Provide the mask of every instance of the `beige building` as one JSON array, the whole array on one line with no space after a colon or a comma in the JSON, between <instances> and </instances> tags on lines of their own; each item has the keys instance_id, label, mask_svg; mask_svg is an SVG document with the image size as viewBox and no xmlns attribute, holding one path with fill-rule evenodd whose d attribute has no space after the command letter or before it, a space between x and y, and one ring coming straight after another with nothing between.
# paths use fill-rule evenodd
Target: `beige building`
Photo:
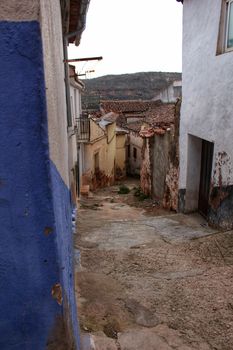
<instances>
[{"instance_id":1,"label":"beige building","mask_svg":"<svg viewBox=\"0 0 233 350\"><path fill-rule=\"evenodd\" d=\"M102 101L101 106L101 113L112 112L118 113L117 125L128 132L126 149L127 149L126 159L127 175L140 176L140 185L143 192L147 195L157 200L163 207L177 211L178 203L178 188L179 166L179 125L180 99L175 103L164 103L160 100L155 101Z\"/></svg>"},{"instance_id":2,"label":"beige building","mask_svg":"<svg viewBox=\"0 0 233 350\"><path fill-rule=\"evenodd\" d=\"M79 149L79 161L80 183L80 190L81 194L86 194L89 190L94 190L99 187L109 186L117 179L125 176L125 168L126 154L125 149L127 132L116 127L117 114L113 113L109 113L99 118L89 116L83 117L78 120L77 133L77 138Z\"/></svg>"},{"instance_id":3,"label":"beige building","mask_svg":"<svg viewBox=\"0 0 233 350\"><path fill-rule=\"evenodd\" d=\"M157 107L161 102L159 101L137 101L133 100L119 101L110 101L106 100L101 102L100 109L103 114L105 113L114 112L119 115L117 119L117 125L127 131L127 142L126 149L127 147L126 158L126 171L128 175L135 176L140 176L141 167L142 161L142 154L143 140L140 136L139 133L148 111Z\"/></svg>"}]
</instances>

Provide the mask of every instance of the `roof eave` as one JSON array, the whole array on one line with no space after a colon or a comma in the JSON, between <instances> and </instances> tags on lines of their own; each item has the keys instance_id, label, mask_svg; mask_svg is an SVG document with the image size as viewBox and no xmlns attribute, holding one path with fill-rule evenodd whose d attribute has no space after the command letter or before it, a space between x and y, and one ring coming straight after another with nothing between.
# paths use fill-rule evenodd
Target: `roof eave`
<instances>
[{"instance_id":1,"label":"roof eave","mask_svg":"<svg viewBox=\"0 0 233 350\"><path fill-rule=\"evenodd\" d=\"M86 17L90 1L91 0L60 0L61 4L62 17L63 27L63 33L68 40L69 43L74 43L77 47L80 43L82 34L85 29L86 25Z\"/></svg>"},{"instance_id":2,"label":"roof eave","mask_svg":"<svg viewBox=\"0 0 233 350\"><path fill-rule=\"evenodd\" d=\"M70 43L75 43L76 46L79 46L81 39L82 34L85 29L86 25L86 17L90 1L91 0L80 0L80 8L79 15L77 21L77 25L76 29L75 36L71 37L69 40ZM72 12L70 15L71 18L72 14Z\"/></svg>"}]
</instances>

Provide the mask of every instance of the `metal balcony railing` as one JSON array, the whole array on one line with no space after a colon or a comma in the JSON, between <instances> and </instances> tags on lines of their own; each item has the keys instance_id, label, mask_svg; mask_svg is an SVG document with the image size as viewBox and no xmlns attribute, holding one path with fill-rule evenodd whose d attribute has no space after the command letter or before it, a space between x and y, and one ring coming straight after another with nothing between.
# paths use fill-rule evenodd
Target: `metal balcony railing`
<instances>
[{"instance_id":1,"label":"metal balcony railing","mask_svg":"<svg viewBox=\"0 0 233 350\"><path fill-rule=\"evenodd\" d=\"M80 116L80 118L77 118L76 121L76 128L77 142L89 142L90 138L90 119L89 119L86 117Z\"/></svg>"}]
</instances>

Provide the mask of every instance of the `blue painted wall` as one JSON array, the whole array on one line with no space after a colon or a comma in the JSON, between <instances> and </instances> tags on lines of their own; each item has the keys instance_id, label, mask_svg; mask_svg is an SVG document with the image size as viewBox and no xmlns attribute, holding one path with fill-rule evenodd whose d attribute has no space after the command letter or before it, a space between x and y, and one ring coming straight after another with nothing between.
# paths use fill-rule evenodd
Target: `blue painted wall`
<instances>
[{"instance_id":1,"label":"blue painted wall","mask_svg":"<svg viewBox=\"0 0 233 350\"><path fill-rule=\"evenodd\" d=\"M56 168L49 159L49 152L42 49L40 28L38 22L0 22L0 311L0 350L6 350L10 349L19 350L45 349L48 337L53 329L56 318L63 314L63 308L52 298L51 293L52 286L57 283L62 283L63 293L71 310L71 315L75 336L78 337L77 330L76 311L74 299L72 267L72 251L70 205L70 195Z\"/></svg>"},{"instance_id":2,"label":"blue painted wall","mask_svg":"<svg viewBox=\"0 0 233 350\"><path fill-rule=\"evenodd\" d=\"M74 267L73 269L74 257L73 239L72 230L72 220L71 222L73 202L71 204L71 195L52 161L51 160L50 166L52 185L52 189L54 209L57 241L58 248L59 264L61 267L61 280L64 292L63 295L65 305L66 301L69 312L70 322L72 326L73 336L80 349L80 340L78 330L79 329L75 299L74 278Z\"/></svg>"}]
</instances>

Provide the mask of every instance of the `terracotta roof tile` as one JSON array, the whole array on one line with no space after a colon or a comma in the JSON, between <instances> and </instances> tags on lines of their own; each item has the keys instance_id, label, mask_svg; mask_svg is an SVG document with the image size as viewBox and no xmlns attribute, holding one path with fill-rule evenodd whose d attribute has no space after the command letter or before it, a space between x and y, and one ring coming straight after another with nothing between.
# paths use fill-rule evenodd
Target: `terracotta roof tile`
<instances>
[{"instance_id":1,"label":"terracotta roof tile","mask_svg":"<svg viewBox=\"0 0 233 350\"><path fill-rule=\"evenodd\" d=\"M161 104L161 105L154 108L146 112L145 121L152 126L160 126L164 125L169 126L169 125L174 123L175 113L175 104Z\"/></svg>"},{"instance_id":2,"label":"terracotta roof tile","mask_svg":"<svg viewBox=\"0 0 233 350\"><path fill-rule=\"evenodd\" d=\"M139 133L143 137L149 137L155 134L163 135L167 129L174 123L175 115L175 103L168 103L170 104L163 103L159 100L157 101L102 101L101 104L102 113L108 113L113 112L118 114L118 117L116 118L116 122L118 126L133 132ZM133 122L127 122L127 117L138 119Z\"/></svg>"},{"instance_id":3,"label":"terracotta roof tile","mask_svg":"<svg viewBox=\"0 0 233 350\"><path fill-rule=\"evenodd\" d=\"M106 113L111 111L114 112L119 113L119 112L123 113L127 113L134 112L132 113L140 112L144 112L151 108L152 108L162 103L160 100L156 101L146 101L130 100L126 100L122 101L122 100L118 101L110 100L103 100L105 101L101 101L100 108Z\"/></svg>"}]
</instances>

